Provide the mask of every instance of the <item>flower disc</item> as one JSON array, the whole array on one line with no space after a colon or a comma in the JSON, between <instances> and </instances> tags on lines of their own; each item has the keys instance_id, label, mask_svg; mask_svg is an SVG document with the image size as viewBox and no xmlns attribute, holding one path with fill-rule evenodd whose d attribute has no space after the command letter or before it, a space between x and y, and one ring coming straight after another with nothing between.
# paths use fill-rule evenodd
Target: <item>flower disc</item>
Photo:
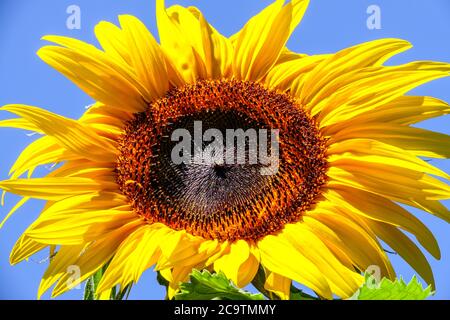
<instances>
[{"instance_id":1,"label":"flower disc","mask_svg":"<svg viewBox=\"0 0 450 320\"><path fill-rule=\"evenodd\" d=\"M310 209L326 180L327 163L326 158L325 140L321 135L315 121L288 95L268 90L258 83L231 80L227 81L203 81L170 91L167 96L152 104L145 112L139 113L126 126L125 133L120 140L120 153L116 169L118 183L122 191L129 199L134 209L151 223L161 222L177 230L185 230L191 234L213 239L234 241L239 239L256 240L280 230L286 223L300 220L303 212ZM194 137L194 121L201 121L203 134L207 129L217 129L226 137L226 130L253 129L258 132L267 132L267 139L270 149L271 130L279 130L277 141L279 145L279 169L273 174L262 174L262 170L267 164L249 162L249 154L257 152L257 148L246 143L246 161L242 163L198 163L192 162L177 164L170 158L177 141L172 141L172 133L177 129L185 129Z\"/></svg>"}]
</instances>

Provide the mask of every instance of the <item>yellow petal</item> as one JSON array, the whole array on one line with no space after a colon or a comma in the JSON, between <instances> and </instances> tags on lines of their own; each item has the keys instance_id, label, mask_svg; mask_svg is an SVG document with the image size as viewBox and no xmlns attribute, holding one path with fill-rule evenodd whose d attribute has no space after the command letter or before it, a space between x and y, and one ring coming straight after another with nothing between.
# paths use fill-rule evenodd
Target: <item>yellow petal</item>
<instances>
[{"instance_id":1,"label":"yellow petal","mask_svg":"<svg viewBox=\"0 0 450 320\"><path fill-rule=\"evenodd\" d=\"M205 50L205 60L207 76L213 79L228 78L232 76L232 68L233 48L230 41L211 26L201 13L199 17L200 26L202 33L204 52Z\"/></svg>"},{"instance_id":2,"label":"yellow petal","mask_svg":"<svg viewBox=\"0 0 450 320\"><path fill-rule=\"evenodd\" d=\"M307 8L309 4L309 0L291 0L290 3L292 6L291 20L290 27L290 35L295 30L302 20Z\"/></svg>"},{"instance_id":3,"label":"yellow petal","mask_svg":"<svg viewBox=\"0 0 450 320\"><path fill-rule=\"evenodd\" d=\"M48 64L60 72L68 78L95 100L104 103L109 106L133 112L139 112L144 110L147 106L147 102L152 100L152 97L138 81L132 71L118 64L117 61L110 58L104 53L100 51L96 52L94 47L87 50L83 50L51 46L45 46L38 51L39 57ZM49 38L53 41L55 38Z\"/></svg>"},{"instance_id":4,"label":"yellow petal","mask_svg":"<svg viewBox=\"0 0 450 320\"><path fill-rule=\"evenodd\" d=\"M438 201L426 199L423 197L419 197L410 200L412 201L409 202L405 204L407 204L428 212L444 220L449 223L450 223L450 211L443 204Z\"/></svg>"},{"instance_id":5,"label":"yellow petal","mask_svg":"<svg viewBox=\"0 0 450 320\"><path fill-rule=\"evenodd\" d=\"M331 83L336 81L342 76L344 76L356 70L372 66L379 66L385 61L392 56L411 47L411 44L406 41L398 39L381 39L360 44L340 51L335 54L330 56L324 60L310 73L305 77L301 84L298 84L294 95L301 99L301 102L305 105L309 104L314 97L317 100L324 97Z\"/></svg>"},{"instance_id":6,"label":"yellow petal","mask_svg":"<svg viewBox=\"0 0 450 320\"><path fill-rule=\"evenodd\" d=\"M218 243L220 242L216 239L214 240L203 240L200 244L198 248L199 253L204 253L209 257L219 252L221 248L222 243Z\"/></svg>"},{"instance_id":7,"label":"yellow petal","mask_svg":"<svg viewBox=\"0 0 450 320\"><path fill-rule=\"evenodd\" d=\"M53 137L44 136L29 144L21 153L11 168L9 174L11 175L11 179L16 179L26 172L29 171L28 177L30 177L33 170L38 166L46 164L56 163L65 160L73 160L81 157L69 151L59 145Z\"/></svg>"},{"instance_id":8,"label":"yellow petal","mask_svg":"<svg viewBox=\"0 0 450 320\"><path fill-rule=\"evenodd\" d=\"M125 124L127 120L131 120L133 116L133 113L115 108L113 108L107 105L98 102L88 108L78 120L83 123L88 125L99 124L107 124L122 128Z\"/></svg>"},{"instance_id":9,"label":"yellow petal","mask_svg":"<svg viewBox=\"0 0 450 320\"><path fill-rule=\"evenodd\" d=\"M122 289L132 282L137 282L144 271L157 261L159 245L162 239L160 230L162 226L156 225L149 225L147 224L137 229L122 242L109 265L98 286L97 292L102 292L113 287L119 283Z\"/></svg>"},{"instance_id":10,"label":"yellow petal","mask_svg":"<svg viewBox=\"0 0 450 320\"><path fill-rule=\"evenodd\" d=\"M315 56L310 56L293 59L282 63L278 64L271 69L267 75L265 82L268 87L274 89L278 89L284 91L289 91L296 92L295 85L293 84L294 80L298 84L301 78L304 77L322 61L328 56L326 55L313 55Z\"/></svg>"},{"instance_id":11,"label":"yellow petal","mask_svg":"<svg viewBox=\"0 0 450 320\"><path fill-rule=\"evenodd\" d=\"M334 190L330 190L324 194L327 199L338 205L346 208L351 212L364 217L392 225L403 229L415 235L420 243L436 258L440 259L440 252L439 247L435 238L431 231L418 219L401 207L393 202L383 197L364 191L351 188L342 187Z\"/></svg>"},{"instance_id":12,"label":"yellow petal","mask_svg":"<svg viewBox=\"0 0 450 320\"><path fill-rule=\"evenodd\" d=\"M430 188L429 183L421 183L424 178L431 179L425 175L421 177L414 176L413 178L406 179L405 174L392 172L377 173L372 177L365 175L351 173L336 167L333 167L328 170L328 175L331 179L328 184L330 188L350 187L374 193L395 201L421 209L430 213L450 223L450 211L438 201L434 198L445 198L445 189L440 191L444 194L439 196L436 195L430 196L428 188ZM445 184L433 178L431 182L447 189ZM385 178L382 182L374 176L379 176L388 177L390 181ZM400 176L395 176L390 179L390 176L396 174Z\"/></svg>"},{"instance_id":13,"label":"yellow petal","mask_svg":"<svg viewBox=\"0 0 450 320\"><path fill-rule=\"evenodd\" d=\"M349 269L357 272L358 263L353 260L350 256L352 250L348 250L348 245L331 229L327 226L317 220L313 219L308 216L303 216L303 225L309 229L317 235L321 240L325 244L341 263Z\"/></svg>"},{"instance_id":14,"label":"yellow petal","mask_svg":"<svg viewBox=\"0 0 450 320\"><path fill-rule=\"evenodd\" d=\"M81 274L80 278L74 278L72 273L65 273L59 280L52 293L52 298L62 294L67 291L77 286L100 269L102 267L109 261L116 251L121 242L130 234L145 223L144 221L137 220L123 226L114 231L106 237L98 240L90 244L82 254L77 259L74 264L80 268Z\"/></svg>"},{"instance_id":15,"label":"yellow petal","mask_svg":"<svg viewBox=\"0 0 450 320\"><path fill-rule=\"evenodd\" d=\"M192 83L201 78L205 78L205 66L200 56L194 49L186 38L185 32L180 27L179 23L177 23L178 16L170 16L166 10L164 0L157 0L156 3L157 23L161 46L163 50L170 60L168 67L172 66L173 77L180 78L186 83ZM191 35L196 37L196 34Z\"/></svg>"},{"instance_id":16,"label":"yellow petal","mask_svg":"<svg viewBox=\"0 0 450 320\"><path fill-rule=\"evenodd\" d=\"M258 270L259 266L259 252L250 247L246 241L242 240L238 240L230 245L230 251L218 259L214 263L214 270L217 272L222 272L239 287L243 287L252 281Z\"/></svg>"},{"instance_id":17,"label":"yellow petal","mask_svg":"<svg viewBox=\"0 0 450 320\"><path fill-rule=\"evenodd\" d=\"M154 270L159 270L169 268L181 263L183 264L192 259L195 261L204 259L204 255L199 253L198 249L200 244L199 239L196 238L189 235L184 231L175 231L165 227L165 234L160 244L161 256Z\"/></svg>"},{"instance_id":18,"label":"yellow petal","mask_svg":"<svg viewBox=\"0 0 450 320\"><path fill-rule=\"evenodd\" d=\"M413 154L404 150L375 140L363 139L350 139L331 145L328 150L329 157L328 160L332 165L339 166L339 164L343 164L353 160L367 163L368 164L382 164L389 163L390 165L430 174L438 176L449 180L450 176L441 170L418 158Z\"/></svg>"},{"instance_id":19,"label":"yellow petal","mask_svg":"<svg viewBox=\"0 0 450 320\"><path fill-rule=\"evenodd\" d=\"M432 80L448 76L447 72L435 71L424 71L412 64L396 67L383 67L378 70L364 70L360 74L356 74L354 79L349 78L348 83L340 89L333 88L332 93L328 98L322 99L316 103L312 102L313 107L312 114L316 114L320 111L318 117L322 128L333 124L351 119L365 112L375 109L379 106L386 104L399 97L416 87Z\"/></svg>"},{"instance_id":20,"label":"yellow petal","mask_svg":"<svg viewBox=\"0 0 450 320\"><path fill-rule=\"evenodd\" d=\"M74 265L85 245L84 244L79 246L62 246L56 254L50 261L50 263L43 276L40 283L38 291L38 299L59 279L67 272L71 272L70 267Z\"/></svg>"},{"instance_id":21,"label":"yellow petal","mask_svg":"<svg viewBox=\"0 0 450 320\"><path fill-rule=\"evenodd\" d=\"M96 161L115 161L116 148L110 143L100 137L88 127L75 120L60 116L36 107L20 105L9 105L1 108L1 110L5 110L16 114L26 119L41 129L44 133L58 141L60 145L73 152L88 159Z\"/></svg>"},{"instance_id":22,"label":"yellow petal","mask_svg":"<svg viewBox=\"0 0 450 320\"><path fill-rule=\"evenodd\" d=\"M39 133L43 132L36 126L32 123L26 119L21 118L17 118L15 119L11 119L1 120L0 123L0 127L5 127L16 128L35 132Z\"/></svg>"},{"instance_id":23,"label":"yellow petal","mask_svg":"<svg viewBox=\"0 0 450 320\"><path fill-rule=\"evenodd\" d=\"M218 250L214 250L214 253L213 251L209 257L208 251L207 254L208 257L204 264L206 268L207 267L214 263L215 261L230 251L230 244L227 240L223 242L218 244L216 248ZM199 248L200 251L202 248L202 243Z\"/></svg>"},{"instance_id":24,"label":"yellow petal","mask_svg":"<svg viewBox=\"0 0 450 320\"><path fill-rule=\"evenodd\" d=\"M55 178L44 178L22 179L8 180L0 181L0 188L8 192L30 197L48 200L61 200L68 197L68 196L102 191L113 191L117 189L116 183L112 182L98 181L87 178L74 178L76 177L66 178L59 177Z\"/></svg>"},{"instance_id":25,"label":"yellow petal","mask_svg":"<svg viewBox=\"0 0 450 320\"><path fill-rule=\"evenodd\" d=\"M339 296L345 298L351 297L363 283L363 277L358 273L353 270L350 270L342 264L339 261L317 236L300 222L295 224L287 224L283 233L288 241L300 252L319 269L326 278L330 284L331 290Z\"/></svg>"},{"instance_id":26,"label":"yellow petal","mask_svg":"<svg viewBox=\"0 0 450 320\"><path fill-rule=\"evenodd\" d=\"M104 237L116 229L133 221L140 219L132 212L117 210L103 210L99 211L93 211L63 216L40 216L33 225L34 226L25 232L29 237L38 242L57 245L78 245Z\"/></svg>"},{"instance_id":27,"label":"yellow petal","mask_svg":"<svg viewBox=\"0 0 450 320\"><path fill-rule=\"evenodd\" d=\"M98 297L98 300L109 300L111 299L111 295L112 289L108 289L110 290L106 290L100 293Z\"/></svg>"},{"instance_id":28,"label":"yellow petal","mask_svg":"<svg viewBox=\"0 0 450 320\"><path fill-rule=\"evenodd\" d=\"M9 218L22 206L29 200L29 197L24 197L19 201L17 202L15 206L14 206L0 223L0 229L1 229Z\"/></svg>"},{"instance_id":29,"label":"yellow petal","mask_svg":"<svg viewBox=\"0 0 450 320\"><path fill-rule=\"evenodd\" d=\"M349 160L344 163L335 164L328 172L328 176L340 184L347 185L358 189L365 190L381 195L389 199L405 203L412 199L423 197L430 200L441 200L450 198L450 186L443 182L426 174L404 168L397 167L386 164L380 165L371 163L370 165L360 161ZM331 186L335 181L330 181Z\"/></svg>"},{"instance_id":30,"label":"yellow petal","mask_svg":"<svg viewBox=\"0 0 450 320\"><path fill-rule=\"evenodd\" d=\"M202 65L205 74L200 76L210 79L218 79L226 77L231 77L231 69L233 53L233 49L230 41L222 35L208 23L203 15L197 8L193 7L186 8L176 5L169 8L167 11L172 23L177 26L179 31L183 33L183 37L195 52L196 56L201 59L195 63Z\"/></svg>"},{"instance_id":31,"label":"yellow petal","mask_svg":"<svg viewBox=\"0 0 450 320\"><path fill-rule=\"evenodd\" d=\"M124 133L124 128L128 120L131 120L133 116L132 113L123 111L116 108L112 108L100 103L95 103L93 106L89 107L83 115L79 118L79 122L83 123L91 128L99 135L105 138L113 144L115 145L120 136Z\"/></svg>"},{"instance_id":32,"label":"yellow petal","mask_svg":"<svg viewBox=\"0 0 450 320\"><path fill-rule=\"evenodd\" d=\"M59 168L55 169L46 176L49 177L81 177L95 179L99 180L115 182L115 176L113 166L113 164L105 163L104 164L90 161L88 160L77 160L75 161L68 161L63 164Z\"/></svg>"},{"instance_id":33,"label":"yellow petal","mask_svg":"<svg viewBox=\"0 0 450 320\"><path fill-rule=\"evenodd\" d=\"M264 77L275 64L280 56L291 33L295 27L300 21L308 5L309 1L305 0L296 1L292 1L283 7L285 0L277 0L251 19L247 23L237 37L235 43L235 55L233 61L233 73L239 79L256 81Z\"/></svg>"},{"instance_id":34,"label":"yellow petal","mask_svg":"<svg viewBox=\"0 0 450 320\"><path fill-rule=\"evenodd\" d=\"M128 204L126 197L119 193L109 192L95 192L93 193L83 194L66 197L59 201L54 202L47 206L41 214L41 216L47 216L67 214L77 214L81 212L94 211L109 209L119 210L119 208L124 208L124 210L131 210L131 208Z\"/></svg>"},{"instance_id":35,"label":"yellow petal","mask_svg":"<svg viewBox=\"0 0 450 320\"><path fill-rule=\"evenodd\" d=\"M345 216L348 216L346 211L339 208L333 208L329 210L320 209L313 212L309 216L323 224L332 230L341 241L341 246L358 269L364 271L371 265L377 265L381 270L381 275L391 279L395 279L395 273L389 260L376 238L376 235L370 230L365 229ZM350 245L357 243L360 245Z\"/></svg>"},{"instance_id":36,"label":"yellow petal","mask_svg":"<svg viewBox=\"0 0 450 320\"><path fill-rule=\"evenodd\" d=\"M283 300L289 300L290 296L291 283L292 281L288 278L280 275L273 272L270 272L266 278L265 285L264 283L264 288L269 291L274 293Z\"/></svg>"},{"instance_id":37,"label":"yellow petal","mask_svg":"<svg viewBox=\"0 0 450 320\"><path fill-rule=\"evenodd\" d=\"M144 84L152 96L156 99L161 97L169 90L169 81L163 53L161 49L156 41L149 31L141 21L134 17L129 15L120 15L119 19L130 55L132 64L141 83Z\"/></svg>"},{"instance_id":38,"label":"yellow petal","mask_svg":"<svg viewBox=\"0 0 450 320\"><path fill-rule=\"evenodd\" d=\"M286 47L284 47L281 52L279 59L277 61L276 65L284 63L289 61L307 57L309 56L307 54L299 53L294 52L290 50Z\"/></svg>"},{"instance_id":39,"label":"yellow petal","mask_svg":"<svg viewBox=\"0 0 450 320\"><path fill-rule=\"evenodd\" d=\"M14 265L28 258L34 254L48 247L48 245L37 242L33 240L25 234L21 234L23 235L18 239L13 248L10 254L10 265Z\"/></svg>"},{"instance_id":40,"label":"yellow petal","mask_svg":"<svg viewBox=\"0 0 450 320\"><path fill-rule=\"evenodd\" d=\"M410 151L416 155L435 158L450 158L450 135L443 134L419 128L407 127L384 123L371 123L359 125L355 124L344 129L331 136L331 143L347 139L360 138L375 139L398 147Z\"/></svg>"},{"instance_id":41,"label":"yellow petal","mask_svg":"<svg viewBox=\"0 0 450 320\"><path fill-rule=\"evenodd\" d=\"M113 24L105 21L102 21L95 26L95 34L101 46L107 55L123 64L132 65L130 53L127 47L127 42L124 34L120 28Z\"/></svg>"},{"instance_id":42,"label":"yellow petal","mask_svg":"<svg viewBox=\"0 0 450 320\"><path fill-rule=\"evenodd\" d=\"M270 270L307 286L316 292L321 296L328 299L332 299L332 293L328 282L325 277L315 264L305 258L305 256L287 241L278 236L269 235L262 239L258 244L261 254L261 263Z\"/></svg>"},{"instance_id":43,"label":"yellow petal","mask_svg":"<svg viewBox=\"0 0 450 320\"><path fill-rule=\"evenodd\" d=\"M413 267L424 280L434 288L435 288L433 273L431 268L426 258L418 247L405 235L395 227L381 222L371 221L367 221L367 222L381 240L385 242L409 264Z\"/></svg>"},{"instance_id":44,"label":"yellow petal","mask_svg":"<svg viewBox=\"0 0 450 320\"><path fill-rule=\"evenodd\" d=\"M187 282L189 278L189 274L192 272L193 268L192 266L186 266L182 265L184 266L177 266L170 270L170 279L169 285L167 289L167 295L169 300L172 299L179 290L180 286L180 283L185 282Z\"/></svg>"},{"instance_id":45,"label":"yellow petal","mask_svg":"<svg viewBox=\"0 0 450 320\"><path fill-rule=\"evenodd\" d=\"M448 114L450 113L450 106L444 101L432 97L414 96L401 96L386 104L378 107L375 109L364 113L354 118L352 121L360 126L363 124L390 124L407 125L412 124L432 118ZM333 135L348 127L348 123L337 123L328 127L323 131L328 135Z\"/></svg>"}]
</instances>

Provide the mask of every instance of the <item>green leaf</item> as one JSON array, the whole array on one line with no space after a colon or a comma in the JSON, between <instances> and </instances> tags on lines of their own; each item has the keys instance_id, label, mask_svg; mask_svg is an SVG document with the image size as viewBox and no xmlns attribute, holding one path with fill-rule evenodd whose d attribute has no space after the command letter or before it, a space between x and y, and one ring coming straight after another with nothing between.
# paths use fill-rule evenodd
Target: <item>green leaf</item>
<instances>
[{"instance_id":1,"label":"green leaf","mask_svg":"<svg viewBox=\"0 0 450 320\"><path fill-rule=\"evenodd\" d=\"M394 281L384 278L378 285L374 280L373 276L366 274L365 276L366 282L351 299L358 300L423 300L432 295L433 294L430 286L424 288L415 275L408 284L401 278Z\"/></svg>"},{"instance_id":2,"label":"green leaf","mask_svg":"<svg viewBox=\"0 0 450 320\"><path fill-rule=\"evenodd\" d=\"M97 300L98 298L96 294L95 293L98 285L106 269L106 267L102 267L104 268L99 269L94 275L89 278L86 282L84 294L83 300Z\"/></svg>"},{"instance_id":3,"label":"green leaf","mask_svg":"<svg viewBox=\"0 0 450 320\"><path fill-rule=\"evenodd\" d=\"M180 287L181 291L175 296L176 300L248 300L264 300L264 296L261 294L253 294L235 287L226 277L223 273L217 273L211 274L209 271L205 270L201 272L194 269L190 276L190 282L182 283Z\"/></svg>"},{"instance_id":4,"label":"green leaf","mask_svg":"<svg viewBox=\"0 0 450 320\"><path fill-rule=\"evenodd\" d=\"M83 300L95 300L95 292L93 280L93 277L91 277L86 281L84 293Z\"/></svg>"}]
</instances>

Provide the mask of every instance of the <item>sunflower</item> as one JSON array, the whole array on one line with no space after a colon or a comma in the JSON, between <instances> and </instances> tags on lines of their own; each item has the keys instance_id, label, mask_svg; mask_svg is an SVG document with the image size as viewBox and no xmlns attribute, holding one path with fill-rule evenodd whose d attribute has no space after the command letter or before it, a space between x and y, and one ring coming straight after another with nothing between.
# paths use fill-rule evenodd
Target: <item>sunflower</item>
<instances>
[{"instance_id":1,"label":"sunflower","mask_svg":"<svg viewBox=\"0 0 450 320\"><path fill-rule=\"evenodd\" d=\"M0 189L23 196L7 217L31 198L46 200L46 204L38 219L27 228L12 250L10 261L14 265L49 246L54 254L40 284L38 297L53 286L52 296L58 296L107 266L96 292L105 296L115 285L123 288L138 281L144 271L153 267L169 282L168 296L174 296L193 269L205 269L224 274L240 288L248 285L260 269L265 273L264 289L288 300L292 280L305 285L325 299L350 297L363 282L363 271L375 264L383 277L395 278L395 272L379 240L387 244L407 261L426 282L434 286L432 271L423 253L404 232L410 233L437 260L441 252L432 233L401 204L418 208L450 222L450 212L439 201L450 198L449 176L422 158L449 158L450 140L447 135L413 127L416 122L450 113L450 106L437 98L404 95L416 86L449 75L450 64L437 62L419 61L396 66L383 66L388 58L411 47L407 40L383 39L360 44L332 54L310 56L292 52L286 48L287 40L302 18L308 4L308 0L277 0L247 22L241 31L228 38L212 27L197 8L176 6L166 8L163 0L156 0L156 7L160 44L137 18L127 15L119 16L120 27L101 21L94 30L102 49L71 38L45 35L44 40L54 43L38 50L39 57L71 80L96 101L77 121L32 106L8 105L1 108L19 117L1 121L0 125L38 132L43 135L26 147L11 169L10 179L0 182ZM279 130L279 168L275 175L263 175L248 163L239 166L174 164L169 156L174 144L169 137L176 128L184 128L191 133L193 121L202 121L204 128L262 128ZM36 167L55 163L54 170L44 177L31 177ZM80 266L81 277L72 281L68 266Z\"/></svg>"}]
</instances>

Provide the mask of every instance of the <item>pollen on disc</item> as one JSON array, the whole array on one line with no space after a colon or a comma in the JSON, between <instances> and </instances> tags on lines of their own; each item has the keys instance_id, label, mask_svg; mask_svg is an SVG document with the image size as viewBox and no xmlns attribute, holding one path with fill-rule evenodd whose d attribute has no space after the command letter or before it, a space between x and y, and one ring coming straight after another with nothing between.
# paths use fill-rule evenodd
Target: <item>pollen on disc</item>
<instances>
[{"instance_id":1,"label":"pollen on disc","mask_svg":"<svg viewBox=\"0 0 450 320\"><path fill-rule=\"evenodd\" d=\"M121 190L127 197L135 212L151 223L160 222L176 230L183 230L203 238L234 241L240 239L255 241L267 235L277 233L287 223L299 221L305 211L310 210L319 196L327 178L326 139L322 136L315 120L294 100L286 94L268 90L258 83L233 80L201 81L195 84L173 89L163 98L151 104L145 112L135 114L133 119L128 122L119 143L119 154L116 166L117 180ZM278 167L275 174L261 175L262 163L233 164L210 162L201 164L194 162L174 163L171 153L177 142L170 138L175 129L184 129L194 137L194 122L202 123L202 133L209 129L217 129L226 136L227 129L258 130L270 133L274 129L278 130ZM255 151L248 147L245 151L247 156Z\"/></svg>"}]
</instances>

